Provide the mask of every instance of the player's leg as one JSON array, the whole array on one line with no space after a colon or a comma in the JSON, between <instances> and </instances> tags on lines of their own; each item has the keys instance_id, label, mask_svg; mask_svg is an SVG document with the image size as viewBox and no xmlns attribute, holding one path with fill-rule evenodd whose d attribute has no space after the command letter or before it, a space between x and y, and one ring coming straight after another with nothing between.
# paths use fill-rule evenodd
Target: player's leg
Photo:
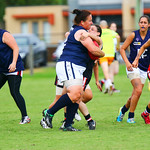
<instances>
[{"instance_id":1,"label":"player's leg","mask_svg":"<svg viewBox=\"0 0 150 150\"><path fill-rule=\"evenodd\" d=\"M127 122L130 123L135 123L134 118L134 112L136 108L138 102L143 89L146 78L145 76L146 76L145 72L140 70L139 68L134 68L132 72L129 72L126 68L128 78L129 78L133 87L132 95L128 100L127 102L120 111L118 116L117 119L118 122L122 121L123 117L125 112L130 108L130 109Z\"/></svg>"},{"instance_id":2,"label":"player's leg","mask_svg":"<svg viewBox=\"0 0 150 150\"><path fill-rule=\"evenodd\" d=\"M46 113L45 119L47 124L51 129L52 127L52 119L55 113L62 108L66 106L67 106L67 113L66 115L67 117L65 125L66 131L68 128L69 132L70 130L69 126L71 126L75 113L76 112L78 108L78 104L81 96L82 90L82 85L83 73L85 69L84 67L79 66L72 64L69 62L58 62L56 66L56 70L58 77L61 81L64 81L64 85L67 89L67 94L65 94L62 96L60 98L54 105L53 107L49 109ZM76 77L76 79L73 78ZM65 71L67 70L68 72ZM72 112L71 110L72 107ZM74 71L74 75L73 73ZM70 71L72 72L69 72ZM68 76L69 75L71 76Z\"/></svg>"},{"instance_id":3,"label":"player's leg","mask_svg":"<svg viewBox=\"0 0 150 150\"><path fill-rule=\"evenodd\" d=\"M145 123L146 124L150 124L150 117L149 119L150 111L150 101L146 107L145 111L141 113L141 117L144 119Z\"/></svg>"},{"instance_id":4,"label":"player's leg","mask_svg":"<svg viewBox=\"0 0 150 150\"><path fill-rule=\"evenodd\" d=\"M134 118L134 112L136 108L137 104L142 93L142 90L144 85L141 84L141 82L140 78L136 78L138 79L134 79L131 81L133 88L133 90L130 104L130 108L128 116L128 118L127 122L130 123L135 123Z\"/></svg>"},{"instance_id":5,"label":"player's leg","mask_svg":"<svg viewBox=\"0 0 150 150\"><path fill-rule=\"evenodd\" d=\"M81 113L82 113L84 117L87 122L87 124L89 128L89 130L95 130L96 126L96 123L92 118L85 103L89 102L92 98L93 96L92 91L89 85L89 83L86 87L85 91L83 92L81 100L82 100L79 104L79 109Z\"/></svg>"},{"instance_id":6,"label":"player's leg","mask_svg":"<svg viewBox=\"0 0 150 150\"><path fill-rule=\"evenodd\" d=\"M133 91L131 99L130 108L129 116L127 121L127 123L129 119L130 120L131 119L129 118L134 118L134 112L135 110L140 97L145 83L147 76L147 72L144 71L139 69L140 68L133 68L133 70L134 74L128 74L128 76L130 79L133 87ZM129 120L129 123L131 122Z\"/></svg>"},{"instance_id":7,"label":"player's leg","mask_svg":"<svg viewBox=\"0 0 150 150\"><path fill-rule=\"evenodd\" d=\"M121 122L122 121L125 114L128 110L129 110L131 101L133 95L133 91L131 97L128 98L130 99L128 99L126 104L122 106L119 110L119 113L116 120L118 121L116 122ZM131 82L134 78L135 80L137 77L140 78L140 74L138 71L138 74L135 72L134 71L131 73L128 71L127 70L126 68L127 75Z\"/></svg>"},{"instance_id":8,"label":"player's leg","mask_svg":"<svg viewBox=\"0 0 150 150\"><path fill-rule=\"evenodd\" d=\"M113 92L115 93L119 93L120 91L121 90L117 90L115 87L115 86L114 82L115 84L114 79L115 75L117 75L119 71L119 62L116 60L114 60L110 65L109 70L110 68L110 72L112 72L112 75L110 77L111 80L113 85Z\"/></svg>"},{"instance_id":9,"label":"player's leg","mask_svg":"<svg viewBox=\"0 0 150 150\"><path fill-rule=\"evenodd\" d=\"M114 83L114 72L115 66L115 62L112 62L109 66L109 71L110 75L109 75L112 83L113 81Z\"/></svg>"},{"instance_id":10,"label":"player's leg","mask_svg":"<svg viewBox=\"0 0 150 150\"><path fill-rule=\"evenodd\" d=\"M110 85L108 93L111 95L112 95L114 90L113 91L114 81L114 70L110 69L112 68L110 67L114 60L114 57L108 57L108 68L109 76L111 83L111 85Z\"/></svg>"},{"instance_id":11,"label":"player's leg","mask_svg":"<svg viewBox=\"0 0 150 150\"><path fill-rule=\"evenodd\" d=\"M105 89L104 93L108 93L109 89L112 88L112 84L110 79L109 74L108 61L105 57L104 61L103 58L100 58L100 64L103 71L103 72L105 79Z\"/></svg>"},{"instance_id":12,"label":"player's leg","mask_svg":"<svg viewBox=\"0 0 150 150\"><path fill-rule=\"evenodd\" d=\"M150 124L150 120L149 116L150 112L150 102L149 102L144 112L141 113L141 117L144 119L145 123L146 124ZM147 72L148 82L148 88L150 91L150 65L149 68Z\"/></svg>"},{"instance_id":13,"label":"player's leg","mask_svg":"<svg viewBox=\"0 0 150 150\"><path fill-rule=\"evenodd\" d=\"M60 87L56 85L56 95L54 100L49 106L49 110L52 106L53 108L53 106L62 95L63 89L62 85L61 87ZM46 123L45 120L45 113L46 113L48 109L44 109L42 113L43 114L43 118L41 119L40 124L42 127L43 128L47 129L48 128L49 128Z\"/></svg>"},{"instance_id":14,"label":"player's leg","mask_svg":"<svg viewBox=\"0 0 150 150\"><path fill-rule=\"evenodd\" d=\"M7 80L7 76L2 73L0 73L0 90L6 82Z\"/></svg>"},{"instance_id":15,"label":"player's leg","mask_svg":"<svg viewBox=\"0 0 150 150\"><path fill-rule=\"evenodd\" d=\"M92 90L90 88L89 84L88 84L85 90L82 95L82 102L86 103L90 101L93 97Z\"/></svg>"},{"instance_id":16,"label":"player's leg","mask_svg":"<svg viewBox=\"0 0 150 150\"><path fill-rule=\"evenodd\" d=\"M79 104L79 109L81 113L82 113L84 117L87 122L87 124L89 128L89 130L95 130L96 126L96 123L92 118L85 103L82 102L82 100Z\"/></svg>"},{"instance_id":17,"label":"player's leg","mask_svg":"<svg viewBox=\"0 0 150 150\"><path fill-rule=\"evenodd\" d=\"M23 97L20 92L20 88L22 77L19 75L9 75L7 76L8 78L8 83L10 91L10 92L16 103L16 104L18 107L21 113L22 117L21 122L20 120L20 124L25 124L30 122L31 121L27 114L25 101Z\"/></svg>"}]
</instances>

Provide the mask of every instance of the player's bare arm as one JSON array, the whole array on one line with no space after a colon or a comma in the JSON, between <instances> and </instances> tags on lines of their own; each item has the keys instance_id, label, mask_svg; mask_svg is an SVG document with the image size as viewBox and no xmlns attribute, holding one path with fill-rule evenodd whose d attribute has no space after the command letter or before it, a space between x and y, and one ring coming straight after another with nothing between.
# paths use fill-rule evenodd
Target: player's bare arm
<instances>
[{"instance_id":1,"label":"player's bare arm","mask_svg":"<svg viewBox=\"0 0 150 150\"><path fill-rule=\"evenodd\" d=\"M132 71L133 69L132 70L132 65L129 61L127 57L125 52L126 50L133 40L135 35L134 33L131 33L127 38L123 44L120 50L120 53L126 65L128 71Z\"/></svg>"},{"instance_id":2,"label":"player's bare arm","mask_svg":"<svg viewBox=\"0 0 150 150\"><path fill-rule=\"evenodd\" d=\"M99 75L98 68L98 64L97 59L93 68L94 72L95 80L97 87L101 92L102 90L102 88L99 82Z\"/></svg>"},{"instance_id":3,"label":"player's bare arm","mask_svg":"<svg viewBox=\"0 0 150 150\"><path fill-rule=\"evenodd\" d=\"M116 37L117 41L116 50L119 51L120 49L120 37L117 33Z\"/></svg>"},{"instance_id":4,"label":"player's bare arm","mask_svg":"<svg viewBox=\"0 0 150 150\"><path fill-rule=\"evenodd\" d=\"M3 43L4 43L8 45L13 51L13 60L8 69L9 69L9 72L14 72L16 69L16 63L18 58L19 50L18 46L14 38L10 33L6 32L3 34L3 39L2 37Z\"/></svg>"},{"instance_id":5,"label":"player's bare arm","mask_svg":"<svg viewBox=\"0 0 150 150\"><path fill-rule=\"evenodd\" d=\"M76 40L81 42L88 50L89 51L95 56L102 57L104 57L105 53L99 48L96 46L95 45L90 37L87 37L85 40L81 41L80 39L83 33L88 32L84 30L78 30L75 34L75 38Z\"/></svg>"}]
</instances>

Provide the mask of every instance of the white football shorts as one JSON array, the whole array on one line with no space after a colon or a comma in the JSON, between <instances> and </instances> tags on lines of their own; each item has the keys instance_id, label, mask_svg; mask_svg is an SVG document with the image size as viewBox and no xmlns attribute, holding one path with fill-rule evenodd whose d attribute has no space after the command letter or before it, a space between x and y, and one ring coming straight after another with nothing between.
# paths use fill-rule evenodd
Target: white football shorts
<instances>
[{"instance_id":1,"label":"white football shorts","mask_svg":"<svg viewBox=\"0 0 150 150\"><path fill-rule=\"evenodd\" d=\"M76 65L73 63L66 61L60 61L62 62L57 62L56 67L56 71L58 78L61 81L59 82L64 82L64 84L66 88L73 85L81 85L82 87L83 83L83 72L84 72L86 68L82 66Z\"/></svg>"},{"instance_id":2,"label":"white football shorts","mask_svg":"<svg viewBox=\"0 0 150 150\"><path fill-rule=\"evenodd\" d=\"M139 78L141 79L141 83L144 84L146 80L147 76L147 72L142 70L138 68L133 68L133 71L128 71L126 67L126 69L127 76L130 80L130 81L134 79Z\"/></svg>"}]
</instances>

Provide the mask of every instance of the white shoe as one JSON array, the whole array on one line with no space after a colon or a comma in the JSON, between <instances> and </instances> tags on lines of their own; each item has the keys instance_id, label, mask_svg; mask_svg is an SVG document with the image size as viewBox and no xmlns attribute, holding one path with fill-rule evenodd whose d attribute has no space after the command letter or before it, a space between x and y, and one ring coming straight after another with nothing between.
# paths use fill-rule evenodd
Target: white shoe
<instances>
[{"instance_id":1,"label":"white shoe","mask_svg":"<svg viewBox=\"0 0 150 150\"><path fill-rule=\"evenodd\" d=\"M31 122L31 119L27 116L26 116L22 118L19 124L26 124Z\"/></svg>"},{"instance_id":2,"label":"white shoe","mask_svg":"<svg viewBox=\"0 0 150 150\"><path fill-rule=\"evenodd\" d=\"M51 127L48 127L45 121L45 120L44 116L40 122L40 124L42 127L43 128L47 129Z\"/></svg>"},{"instance_id":3,"label":"white shoe","mask_svg":"<svg viewBox=\"0 0 150 150\"><path fill-rule=\"evenodd\" d=\"M65 126L65 122L64 120L60 128L58 129L63 130L65 128L64 124Z\"/></svg>"},{"instance_id":4,"label":"white shoe","mask_svg":"<svg viewBox=\"0 0 150 150\"><path fill-rule=\"evenodd\" d=\"M108 90L108 94L111 95L113 94L113 89L111 84Z\"/></svg>"},{"instance_id":5,"label":"white shoe","mask_svg":"<svg viewBox=\"0 0 150 150\"><path fill-rule=\"evenodd\" d=\"M105 82L105 89L104 94L108 93L110 95L114 94L113 93L113 86L110 79L107 79Z\"/></svg>"},{"instance_id":6,"label":"white shoe","mask_svg":"<svg viewBox=\"0 0 150 150\"><path fill-rule=\"evenodd\" d=\"M80 115L77 113L75 113L75 119L78 121L82 120L81 119Z\"/></svg>"}]
</instances>

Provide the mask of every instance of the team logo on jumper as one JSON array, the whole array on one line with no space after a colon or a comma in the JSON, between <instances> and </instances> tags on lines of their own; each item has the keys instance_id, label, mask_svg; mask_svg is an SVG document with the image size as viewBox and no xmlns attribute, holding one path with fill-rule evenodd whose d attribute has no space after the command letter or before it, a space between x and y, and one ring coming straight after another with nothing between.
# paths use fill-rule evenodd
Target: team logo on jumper
<instances>
[{"instance_id":1,"label":"team logo on jumper","mask_svg":"<svg viewBox=\"0 0 150 150\"><path fill-rule=\"evenodd\" d=\"M139 38L134 39L137 40L132 44L135 45L141 45L141 42L139 42Z\"/></svg>"},{"instance_id":2,"label":"team logo on jumper","mask_svg":"<svg viewBox=\"0 0 150 150\"><path fill-rule=\"evenodd\" d=\"M134 42L133 45L141 45L141 42Z\"/></svg>"}]
</instances>

